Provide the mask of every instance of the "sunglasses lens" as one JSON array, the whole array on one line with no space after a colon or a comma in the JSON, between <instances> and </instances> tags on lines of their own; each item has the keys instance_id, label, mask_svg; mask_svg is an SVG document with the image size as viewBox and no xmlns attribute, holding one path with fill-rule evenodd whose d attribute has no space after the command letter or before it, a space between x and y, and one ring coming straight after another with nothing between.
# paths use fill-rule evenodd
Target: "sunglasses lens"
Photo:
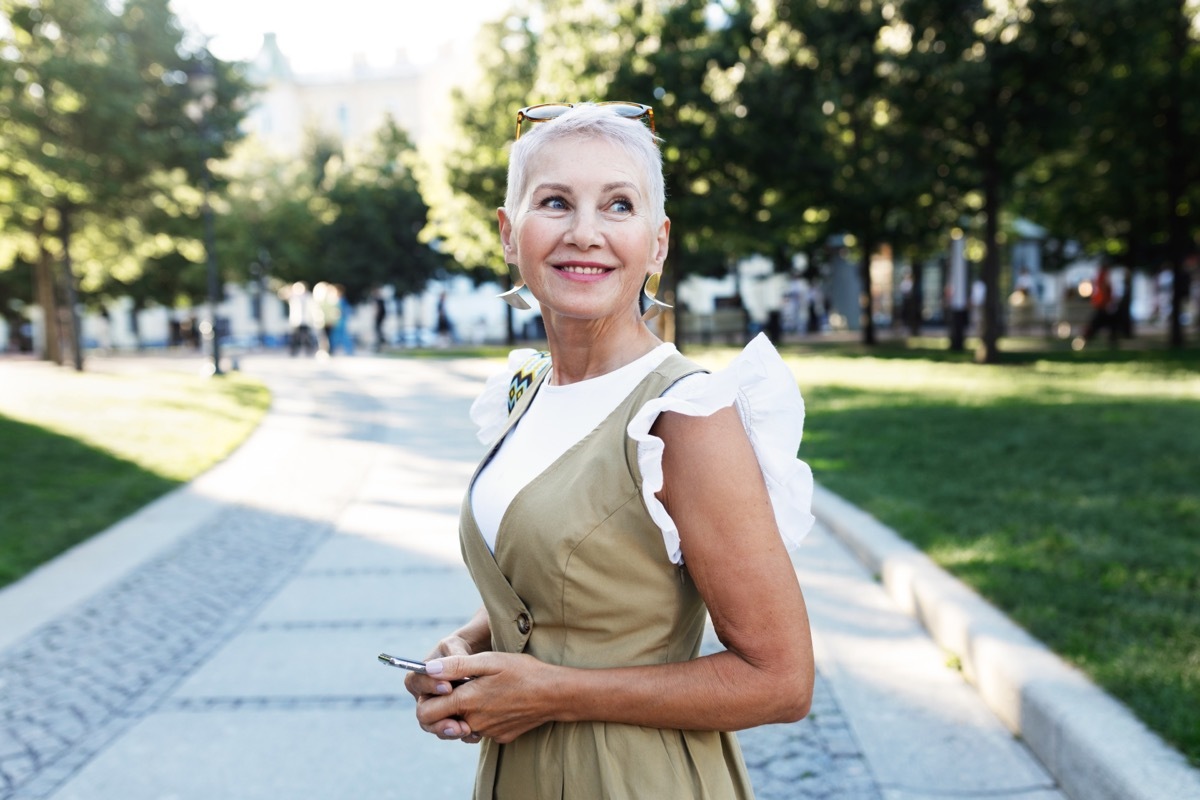
<instances>
[{"instance_id":1,"label":"sunglasses lens","mask_svg":"<svg viewBox=\"0 0 1200 800\"><path fill-rule=\"evenodd\" d=\"M573 106L567 104L544 104L520 110L523 117L535 121L543 121L553 119L563 114Z\"/></svg>"},{"instance_id":2,"label":"sunglasses lens","mask_svg":"<svg viewBox=\"0 0 1200 800\"><path fill-rule=\"evenodd\" d=\"M601 103L620 116L630 118L638 118L644 116L647 111L647 107L639 104L624 102Z\"/></svg>"}]
</instances>

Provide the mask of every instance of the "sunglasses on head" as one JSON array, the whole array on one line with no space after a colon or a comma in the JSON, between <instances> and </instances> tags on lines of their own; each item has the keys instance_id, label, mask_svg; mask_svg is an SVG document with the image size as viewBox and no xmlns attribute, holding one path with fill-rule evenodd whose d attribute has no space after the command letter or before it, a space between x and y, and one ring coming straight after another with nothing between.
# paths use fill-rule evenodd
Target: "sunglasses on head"
<instances>
[{"instance_id":1,"label":"sunglasses on head","mask_svg":"<svg viewBox=\"0 0 1200 800\"><path fill-rule=\"evenodd\" d=\"M516 131L515 138L520 139L522 124L526 122L534 123L554 120L576 105L571 103L546 103L523 108L517 112ZM655 133L654 115L652 106L628 101L607 101L594 104L607 108L619 116L631 119L647 119L651 132Z\"/></svg>"}]
</instances>

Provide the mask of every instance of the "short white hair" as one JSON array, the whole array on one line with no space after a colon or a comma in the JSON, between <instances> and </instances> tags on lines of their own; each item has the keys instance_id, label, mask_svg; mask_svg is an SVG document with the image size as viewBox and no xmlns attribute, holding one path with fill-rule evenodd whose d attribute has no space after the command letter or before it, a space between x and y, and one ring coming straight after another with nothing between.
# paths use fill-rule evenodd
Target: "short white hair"
<instances>
[{"instance_id":1,"label":"short white hair","mask_svg":"<svg viewBox=\"0 0 1200 800\"><path fill-rule=\"evenodd\" d=\"M529 165L546 146L556 142L571 139L603 138L624 149L642 169L646 178L647 204L656 229L666 219L665 202L665 183L659 140L643 121L620 116L604 106L582 102L567 110L563 115L548 121L527 124L528 128L512 145L508 167L505 209L514 216L528 183Z\"/></svg>"}]
</instances>

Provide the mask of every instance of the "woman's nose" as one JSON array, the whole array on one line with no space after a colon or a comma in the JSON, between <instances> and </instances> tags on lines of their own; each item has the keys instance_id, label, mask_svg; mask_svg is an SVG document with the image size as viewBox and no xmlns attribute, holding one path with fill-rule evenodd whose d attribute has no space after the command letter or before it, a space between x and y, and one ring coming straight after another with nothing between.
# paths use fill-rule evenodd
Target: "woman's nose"
<instances>
[{"instance_id":1,"label":"woman's nose","mask_svg":"<svg viewBox=\"0 0 1200 800\"><path fill-rule=\"evenodd\" d=\"M602 240L599 221L594 214L580 211L573 215L567 234L568 242L580 248L587 248L599 245Z\"/></svg>"}]
</instances>

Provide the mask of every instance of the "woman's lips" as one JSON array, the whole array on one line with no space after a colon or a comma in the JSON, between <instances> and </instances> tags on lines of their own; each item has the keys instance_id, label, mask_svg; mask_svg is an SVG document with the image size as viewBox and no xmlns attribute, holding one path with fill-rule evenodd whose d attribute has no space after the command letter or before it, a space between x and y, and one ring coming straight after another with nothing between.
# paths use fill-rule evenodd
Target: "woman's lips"
<instances>
[{"instance_id":1,"label":"woman's lips","mask_svg":"<svg viewBox=\"0 0 1200 800\"><path fill-rule=\"evenodd\" d=\"M613 268L597 265L567 264L563 264L554 267L561 273L573 280L588 281L593 281L601 279L615 270Z\"/></svg>"},{"instance_id":2,"label":"woman's lips","mask_svg":"<svg viewBox=\"0 0 1200 800\"><path fill-rule=\"evenodd\" d=\"M569 265L560 265L556 269L573 274L591 275L608 273L612 268L599 266L583 265Z\"/></svg>"}]
</instances>

